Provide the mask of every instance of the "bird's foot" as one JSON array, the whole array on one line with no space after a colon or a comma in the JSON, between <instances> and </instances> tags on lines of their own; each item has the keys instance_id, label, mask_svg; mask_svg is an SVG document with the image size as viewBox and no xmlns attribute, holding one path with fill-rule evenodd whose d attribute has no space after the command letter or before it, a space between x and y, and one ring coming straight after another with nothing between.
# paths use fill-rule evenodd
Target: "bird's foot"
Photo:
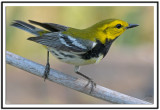
<instances>
[{"instance_id":1,"label":"bird's foot","mask_svg":"<svg viewBox=\"0 0 160 110\"><path fill-rule=\"evenodd\" d=\"M90 85L88 84L91 84L91 88L90 93L91 94L94 89L95 87L96 89L96 84L92 79L88 79L88 83L84 86L86 87Z\"/></svg>"},{"instance_id":2,"label":"bird's foot","mask_svg":"<svg viewBox=\"0 0 160 110\"><path fill-rule=\"evenodd\" d=\"M47 80L49 73L50 69L50 65L51 64L47 63L45 69L44 74L43 78L44 76L44 82L46 78Z\"/></svg>"}]
</instances>

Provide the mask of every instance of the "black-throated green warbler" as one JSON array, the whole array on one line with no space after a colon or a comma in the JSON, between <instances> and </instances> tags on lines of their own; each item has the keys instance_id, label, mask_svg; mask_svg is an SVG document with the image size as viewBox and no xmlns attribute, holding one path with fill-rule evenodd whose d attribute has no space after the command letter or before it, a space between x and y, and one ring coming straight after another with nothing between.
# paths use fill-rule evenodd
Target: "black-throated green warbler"
<instances>
[{"instance_id":1,"label":"black-throated green warbler","mask_svg":"<svg viewBox=\"0 0 160 110\"><path fill-rule=\"evenodd\" d=\"M108 19L97 23L92 26L85 29L77 29L57 24L51 23L42 23L30 20L29 21L29 22L40 26L46 29L47 30L40 29L33 26L22 21L16 20L16 21L12 23L12 26L16 27L31 33L37 36L38 37L31 37L27 39L38 43L39 43L43 45L47 48L48 52L47 57L47 63L44 75L45 80L46 79L50 69L49 62L49 52L51 52L53 56L64 62L75 65L75 72L80 75L88 79L87 87L90 83L91 85L91 89L90 94L96 85L91 78L79 72L80 66L90 64L97 63L101 61L104 58L108 51L113 41L125 31L125 30L138 26L137 24L129 24L126 22L121 20L115 19Z\"/></svg>"}]
</instances>

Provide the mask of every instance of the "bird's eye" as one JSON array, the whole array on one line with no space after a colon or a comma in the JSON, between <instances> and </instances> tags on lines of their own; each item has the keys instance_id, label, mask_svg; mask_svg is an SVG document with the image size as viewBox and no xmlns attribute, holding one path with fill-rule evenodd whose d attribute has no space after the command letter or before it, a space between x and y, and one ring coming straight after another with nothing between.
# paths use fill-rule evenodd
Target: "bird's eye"
<instances>
[{"instance_id":1,"label":"bird's eye","mask_svg":"<svg viewBox=\"0 0 160 110\"><path fill-rule=\"evenodd\" d=\"M117 28L119 29L123 26L121 24L117 24L116 27Z\"/></svg>"}]
</instances>

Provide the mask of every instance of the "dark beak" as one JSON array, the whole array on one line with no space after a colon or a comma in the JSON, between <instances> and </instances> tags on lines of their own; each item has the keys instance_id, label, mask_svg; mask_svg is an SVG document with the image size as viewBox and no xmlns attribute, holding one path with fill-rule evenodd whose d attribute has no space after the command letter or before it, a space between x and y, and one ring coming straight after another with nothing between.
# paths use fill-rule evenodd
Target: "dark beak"
<instances>
[{"instance_id":1,"label":"dark beak","mask_svg":"<svg viewBox=\"0 0 160 110\"><path fill-rule=\"evenodd\" d=\"M127 26L126 29L133 28L139 26L138 24L129 24L128 28Z\"/></svg>"}]
</instances>

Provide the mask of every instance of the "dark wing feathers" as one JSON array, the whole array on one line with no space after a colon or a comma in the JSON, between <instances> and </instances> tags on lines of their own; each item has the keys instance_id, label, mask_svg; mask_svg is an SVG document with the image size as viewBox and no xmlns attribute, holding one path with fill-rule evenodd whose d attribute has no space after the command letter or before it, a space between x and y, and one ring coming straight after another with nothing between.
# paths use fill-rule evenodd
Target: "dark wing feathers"
<instances>
[{"instance_id":1,"label":"dark wing feathers","mask_svg":"<svg viewBox=\"0 0 160 110\"><path fill-rule=\"evenodd\" d=\"M69 28L67 27L62 25L51 23L41 23L36 21L30 20L29 21L29 22L40 26L52 32L65 31Z\"/></svg>"},{"instance_id":2,"label":"dark wing feathers","mask_svg":"<svg viewBox=\"0 0 160 110\"><path fill-rule=\"evenodd\" d=\"M94 42L81 39L77 38L74 38L61 33L63 31L65 31L69 28L67 27L62 25L51 23L42 23L35 21L29 20L29 22L40 26L52 32L44 34L42 35L44 36L31 37L27 39L41 44L46 46L51 47L57 50L67 51L72 52L82 53L86 52L93 48L93 44Z\"/></svg>"},{"instance_id":3,"label":"dark wing feathers","mask_svg":"<svg viewBox=\"0 0 160 110\"><path fill-rule=\"evenodd\" d=\"M83 53L89 51L92 47L92 43L88 43L88 42L83 44L81 43L86 41L82 41L78 40L73 43L70 41L69 42L69 37L67 40L67 36L58 32L55 32L53 33L44 34L43 36L33 37L28 38L28 40L30 40L41 44L46 46L51 47L57 50L59 50L71 52L79 52L76 54L81 53ZM87 48L82 48L82 47L86 47ZM79 43L80 47L78 45ZM74 44L76 43L77 43L78 44ZM85 44L87 45L84 45Z\"/></svg>"}]
</instances>

